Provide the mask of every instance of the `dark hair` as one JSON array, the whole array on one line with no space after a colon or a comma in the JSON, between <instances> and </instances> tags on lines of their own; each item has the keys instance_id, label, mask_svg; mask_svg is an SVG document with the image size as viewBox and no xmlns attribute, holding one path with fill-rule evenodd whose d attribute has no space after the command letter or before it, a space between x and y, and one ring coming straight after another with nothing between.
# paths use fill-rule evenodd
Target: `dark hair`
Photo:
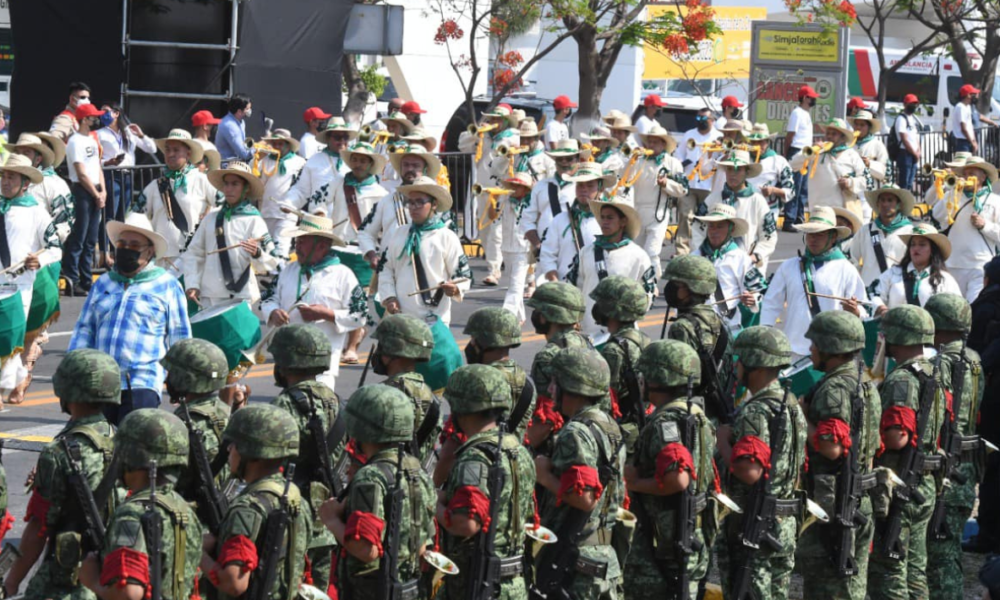
<instances>
[{"instance_id":1,"label":"dark hair","mask_svg":"<svg viewBox=\"0 0 1000 600\"><path fill-rule=\"evenodd\" d=\"M127 127L132 123L118 102L110 101L101 104L100 106L108 106L114 112L118 113L117 123L122 140L121 145L123 151L127 153L131 150L134 144L132 138L131 133Z\"/></svg>"},{"instance_id":2,"label":"dark hair","mask_svg":"<svg viewBox=\"0 0 1000 600\"><path fill-rule=\"evenodd\" d=\"M250 98L247 94L241 93L237 93L227 102L227 109L229 113L234 113L240 110L244 110L251 102Z\"/></svg>"},{"instance_id":3,"label":"dark hair","mask_svg":"<svg viewBox=\"0 0 1000 600\"><path fill-rule=\"evenodd\" d=\"M91 88L87 84L83 82L72 82L69 86L69 95L72 95L79 91L84 91L91 92Z\"/></svg>"},{"instance_id":4,"label":"dark hair","mask_svg":"<svg viewBox=\"0 0 1000 600\"><path fill-rule=\"evenodd\" d=\"M935 243L928 238L931 249L930 269L931 273L929 280L935 292L943 279L942 273L946 272L945 261L941 251ZM904 256L899 265L905 275L907 268L911 263L910 246L914 238L919 236L912 236L907 246L907 251Z\"/></svg>"},{"instance_id":5,"label":"dark hair","mask_svg":"<svg viewBox=\"0 0 1000 600\"><path fill-rule=\"evenodd\" d=\"M714 112L711 108L707 107L702 107L698 112L698 114L703 114L709 116L714 117Z\"/></svg>"}]
</instances>

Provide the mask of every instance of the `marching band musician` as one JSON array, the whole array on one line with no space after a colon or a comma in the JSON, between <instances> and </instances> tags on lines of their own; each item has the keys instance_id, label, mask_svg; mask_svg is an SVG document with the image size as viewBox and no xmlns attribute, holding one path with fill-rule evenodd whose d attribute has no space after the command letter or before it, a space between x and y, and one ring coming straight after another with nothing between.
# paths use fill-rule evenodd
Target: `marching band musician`
<instances>
[{"instance_id":1,"label":"marching band musician","mask_svg":"<svg viewBox=\"0 0 1000 600\"><path fill-rule=\"evenodd\" d=\"M941 170L935 170L929 163L923 166L924 172L931 175L934 179L934 184L929 186L923 197L923 203L930 207L934 207L937 202L947 199L953 200L961 195L962 190L955 187L958 182L958 172L973 155L969 152L960 151L952 154L952 161L943 161ZM940 229L947 227L947 223L943 224L937 221L936 225Z\"/></svg>"},{"instance_id":2,"label":"marching band musician","mask_svg":"<svg viewBox=\"0 0 1000 600\"><path fill-rule=\"evenodd\" d=\"M375 148L377 152L385 156L409 145L404 138L412 133L416 126L403 112L394 111L379 120L384 124L389 135L388 138L370 137L367 141ZM376 173L382 181L394 181L399 179L399 174L394 171L387 161L382 169Z\"/></svg>"},{"instance_id":3,"label":"marching band musician","mask_svg":"<svg viewBox=\"0 0 1000 600\"><path fill-rule=\"evenodd\" d=\"M899 234L899 242L904 246L904 252L899 264L893 265L884 272L880 274L875 284L871 286L875 291L870 296L876 307L876 317L885 314L889 309L906 304L922 306L935 294L946 293L961 295L958 284L952 275L948 273L944 266L952 251L952 245L948 237L940 233L929 223L916 223L905 233Z\"/></svg>"},{"instance_id":4,"label":"marching band musician","mask_svg":"<svg viewBox=\"0 0 1000 600\"><path fill-rule=\"evenodd\" d=\"M819 205L844 207L863 218L863 209L861 203L862 194L869 189L867 167L854 147L855 133L843 119L835 118L825 126L826 137L823 145L810 147L795 155L789 163L794 172L808 168L808 195L810 211Z\"/></svg>"},{"instance_id":5,"label":"marching band musician","mask_svg":"<svg viewBox=\"0 0 1000 600\"><path fill-rule=\"evenodd\" d=\"M623 152L625 148L635 149L638 145L634 137L637 129L632 123L629 117L617 110L613 110L604 120L614 139L618 141L618 147L621 152L623 162L629 158L628 153Z\"/></svg>"},{"instance_id":6,"label":"marching band musician","mask_svg":"<svg viewBox=\"0 0 1000 600\"><path fill-rule=\"evenodd\" d=\"M516 315L519 324L525 321L526 315L524 304L524 291L527 279L533 276L529 274L529 262L527 254L531 248L530 244L520 232L520 220L527 206L531 202L532 178L527 172L516 172L513 177L504 180L503 185L510 193L503 197L500 204L503 237L502 248L503 260L506 265L509 279L507 292L504 298L503 307Z\"/></svg>"},{"instance_id":7,"label":"marching band musician","mask_svg":"<svg viewBox=\"0 0 1000 600\"><path fill-rule=\"evenodd\" d=\"M642 169L634 189L635 207L639 214L642 224L642 229L634 241L646 251L654 268L657 279L661 274L661 266L660 255L669 223L670 206L688 193L688 184L681 162L670 155L677 147L677 141L660 126L654 125L647 133L640 136L644 147L651 151L642 162Z\"/></svg>"},{"instance_id":8,"label":"marching band musician","mask_svg":"<svg viewBox=\"0 0 1000 600\"><path fill-rule=\"evenodd\" d=\"M583 141L591 145L591 161L601 164L603 171L615 173L620 178L625 166L625 161L622 154L616 151L620 145L619 141L613 136L611 131L607 126L597 125L587 134L580 135Z\"/></svg>"},{"instance_id":9,"label":"marching band musician","mask_svg":"<svg viewBox=\"0 0 1000 600\"><path fill-rule=\"evenodd\" d=\"M865 192L865 197L875 216L862 230L859 235L854 236L850 245L850 258L855 264L859 264L862 278L866 286L870 286L887 270L900 262L905 254L905 244L899 236L910 233L912 226L909 217L914 205L914 197L908 190L904 190L892 185L888 185L878 190Z\"/></svg>"},{"instance_id":10,"label":"marching band musician","mask_svg":"<svg viewBox=\"0 0 1000 600\"><path fill-rule=\"evenodd\" d=\"M46 211L51 216L61 241L65 241L69 233L74 215L72 194L64 179L56 174L55 169L65 160L65 144L55 136L38 134L21 133L16 144L9 144L5 147L10 151L25 156L30 160L33 167L41 171L44 180L38 184L30 184L27 194L33 197Z\"/></svg>"},{"instance_id":11,"label":"marching band musician","mask_svg":"<svg viewBox=\"0 0 1000 600\"><path fill-rule=\"evenodd\" d=\"M886 176L886 171L889 158L887 149L882 141L875 136L882 130L882 122L878 119L868 110L860 110L849 120L858 137L855 148L868 170L868 190L870 191L882 186ZM867 206L863 205L863 219L866 224L872 216Z\"/></svg>"},{"instance_id":12,"label":"marching band musician","mask_svg":"<svg viewBox=\"0 0 1000 600\"><path fill-rule=\"evenodd\" d=\"M709 190L715 192L721 191L725 181L725 176L717 169L717 162L727 156L732 150L745 145L752 126L749 121L738 119L729 119L718 131L722 131L722 137L717 140L718 144L722 146L722 150L714 149L701 163L701 171L697 179L709 181Z\"/></svg>"},{"instance_id":13,"label":"marching band musician","mask_svg":"<svg viewBox=\"0 0 1000 600\"><path fill-rule=\"evenodd\" d=\"M564 178L575 184L575 202L553 218L543 240L538 265L539 272L543 275L546 281L560 281L565 279L581 248L590 245L601 232L600 226L590 207L590 201L601 199L606 189L610 188L616 181L614 174L602 172L599 163L586 162L577 164L571 175Z\"/></svg>"},{"instance_id":14,"label":"marching band musician","mask_svg":"<svg viewBox=\"0 0 1000 600\"><path fill-rule=\"evenodd\" d=\"M575 184L568 178L579 159L580 151L577 141L572 139L558 141L555 148L547 152L555 165L555 174L551 177L537 182L532 189L531 200L522 213L519 228L522 234L531 244L533 250L536 254L540 253L541 247L551 223L555 216L567 209L575 201ZM540 271L540 275L544 278L544 271Z\"/></svg>"},{"instance_id":15,"label":"marching band musician","mask_svg":"<svg viewBox=\"0 0 1000 600\"><path fill-rule=\"evenodd\" d=\"M761 173L755 177L748 178L748 182L766 198L772 213L776 218L783 205L788 202L794 197L795 187L793 173L786 158L776 152L772 147L772 141L777 134L771 134L767 123L755 123L747 139L753 148L755 161L761 165Z\"/></svg>"},{"instance_id":16,"label":"marching band musician","mask_svg":"<svg viewBox=\"0 0 1000 600\"><path fill-rule=\"evenodd\" d=\"M332 194L331 185L351 170L341 156L341 151L347 148L349 143L358 137L358 132L347 125L341 117L332 117L328 122L326 128L317 135L317 141L325 145L324 149L308 159L283 199L284 203L293 208L306 211L308 206L325 206Z\"/></svg>"},{"instance_id":17,"label":"marching band musician","mask_svg":"<svg viewBox=\"0 0 1000 600\"><path fill-rule=\"evenodd\" d=\"M518 129L520 142L519 153L515 156L508 156L508 160L513 160L514 164L513 173L528 173L533 184L552 176L555 172L555 163L545 152L545 146L540 140L540 133L534 119L525 119L520 122Z\"/></svg>"},{"instance_id":18,"label":"marching band musician","mask_svg":"<svg viewBox=\"0 0 1000 600\"><path fill-rule=\"evenodd\" d=\"M711 188L711 181L700 176L700 169L703 158L707 158L705 148L720 139L724 135L714 127L715 119L712 109L706 108L700 109L696 117L696 127L687 131L684 135L676 152L676 157L681 163L685 170L691 192L678 201L677 222L677 231L674 238L677 254L684 254L691 251L692 221L698 204L706 198Z\"/></svg>"},{"instance_id":19,"label":"marching band musician","mask_svg":"<svg viewBox=\"0 0 1000 600\"><path fill-rule=\"evenodd\" d=\"M279 256L286 258L290 256L290 239L281 235L284 230L295 225L296 219L294 215L281 210L281 201L287 194L294 181L298 178L306 162L306 158L298 154L301 146L299 141L293 138L287 129L275 129L270 137L262 138L262 141L268 143L278 154L268 154L261 160L261 181L265 184L260 210L272 238L277 245Z\"/></svg>"}]
</instances>

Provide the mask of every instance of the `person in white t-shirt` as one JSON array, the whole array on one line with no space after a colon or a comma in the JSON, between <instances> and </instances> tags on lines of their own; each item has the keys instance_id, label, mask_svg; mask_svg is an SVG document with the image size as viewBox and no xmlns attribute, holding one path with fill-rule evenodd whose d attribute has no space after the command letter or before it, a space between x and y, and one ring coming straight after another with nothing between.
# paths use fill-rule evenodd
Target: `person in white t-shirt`
<instances>
[{"instance_id":1,"label":"person in white t-shirt","mask_svg":"<svg viewBox=\"0 0 1000 600\"><path fill-rule=\"evenodd\" d=\"M979 146L976 140L973 123L973 105L977 103L980 90L969 84L961 86L959 93L959 102L955 105L952 116L952 129L955 139L954 151L968 151L979 155Z\"/></svg>"},{"instance_id":2,"label":"person in white t-shirt","mask_svg":"<svg viewBox=\"0 0 1000 600\"><path fill-rule=\"evenodd\" d=\"M734 96L730 95L723 98L722 103L722 116L715 122L715 128L721 132L730 120L738 120L742 119L741 109L744 105Z\"/></svg>"},{"instance_id":3,"label":"person in white t-shirt","mask_svg":"<svg viewBox=\"0 0 1000 600\"><path fill-rule=\"evenodd\" d=\"M94 247L98 239L102 213L107 199L107 195L98 142L90 135L104 113L92 104L82 104L76 110L75 117L80 127L69 139L67 147L67 161L72 184L71 189L74 198L75 218L71 231L66 241L62 262L62 276L66 278L74 295L87 295L93 281L91 268Z\"/></svg>"},{"instance_id":4,"label":"person in white t-shirt","mask_svg":"<svg viewBox=\"0 0 1000 600\"><path fill-rule=\"evenodd\" d=\"M897 171L897 186L906 190L912 190L915 177L920 161L921 154L919 130L921 124L915 114L919 104L919 100L915 94L908 94L903 97L904 110L896 118L893 125L899 142L899 150L895 160Z\"/></svg>"},{"instance_id":5,"label":"person in white t-shirt","mask_svg":"<svg viewBox=\"0 0 1000 600\"><path fill-rule=\"evenodd\" d=\"M298 154L303 158L308 160L313 155L321 151L325 147L317 139L317 135L325 128L327 120L333 115L323 111L321 108L313 106L307 109L304 113L303 117L307 130L300 138L299 143Z\"/></svg>"},{"instance_id":6,"label":"person in white t-shirt","mask_svg":"<svg viewBox=\"0 0 1000 600\"><path fill-rule=\"evenodd\" d=\"M639 135L644 135L649 132L652 127L659 125L656 117L659 113L661 108L668 105L656 94L650 94L643 99L644 114L637 119L635 123L636 130Z\"/></svg>"},{"instance_id":7,"label":"person in white t-shirt","mask_svg":"<svg viewBox=\"0 0 1000 600\"><path fill-rule=\"evenodd\" d=\"M798 103L789 116L786 127L785 150L785 157L789 160L805 148L813 145L813 137L814 129L810 109L815 106L818 94L811 86L802 85L797 92ZM795 185L794 195L785 205L783 231L790 232L795 231L792 225L803 224L805 208L808 201L807 178L796 171L793 174Z\"/></svg>"},{"instance_id":8,"label":"person in white t-shirt","mask_svg":"<svg viewBox=\"0 0 1000 600\"><path fill-rule=\"evenodd\" d=\"M569 139L569 131L565 121L572 115L572 109L576 108L578 104L570 100L569 96L561 95L553 99L553 108L555 112L555 117L547 122L544 129L544 139L546 150L551 150L555 149L557 143L562 140Z\"/></svg>"}]
</instances>

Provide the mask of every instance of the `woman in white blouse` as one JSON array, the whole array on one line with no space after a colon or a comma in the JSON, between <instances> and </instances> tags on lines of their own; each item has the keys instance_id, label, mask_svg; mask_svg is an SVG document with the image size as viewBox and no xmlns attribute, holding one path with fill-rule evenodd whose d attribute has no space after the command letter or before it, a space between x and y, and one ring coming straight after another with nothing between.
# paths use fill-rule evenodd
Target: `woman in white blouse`
<instances>
[{"instance_id":1,"label":"woman in white blouse","mask_svg":"<svg viewBox=\"0 0 1000 600\"><path fill-rule=\"evenodd\" d=\"M939 293L953 293L961 295L960 289L955 279L945 268L945 262L951 253L951 244L948 238L926 222L913 225L912 233L899 235L900 239L907 245L907 251L900 263L889 268L874 282L868 294L876 305L876 316L881 316L891 308L909 303L921 306L933 295Z\"/></svg>"}]
</instances>

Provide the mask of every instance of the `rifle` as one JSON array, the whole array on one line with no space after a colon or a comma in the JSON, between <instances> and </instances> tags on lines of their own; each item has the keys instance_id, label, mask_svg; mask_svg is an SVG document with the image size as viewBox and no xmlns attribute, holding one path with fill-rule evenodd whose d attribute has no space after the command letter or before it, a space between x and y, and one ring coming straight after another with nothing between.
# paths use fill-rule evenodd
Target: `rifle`
<instances>
[{"instance_id":1,"label":"rifle","mask_svg":"<svg viewBox=\"0 0 1000 600\"><path fill-rule=\"evenodd\" d=\"M68 483L73 490L85 521L85 529L82 533L91 546L90 550L100 551L104 546L106 531L103 517L80 465L80 449L78 444L70 445L68 436L60 438L60 442L65 450L70 468Z\"/></svg>"},{"instance_id":2,"label":"rifle","mask_svg":"<svg viewBox=\"0 0 1000 600\"><path fill-rule=\"evenodd\" d=\"M312 443L311 451L316 455L318 462L315 474L331 494L337 497L341 496L343 479L338 478L331 462L330 451L327 442L327 431L324 430L322 421L316 408L315 402L309 401L310 416L307 422L307 428L311 435Z\"/></svg>"},{"instance_id":3,"label":"rifle","mask_svg":"<svg viewBox=\"0 0 1000 600\"><path fill-rule=\"evenodd\" d=\"M679 559L680 573L677 579L677 600L689 600L690 576L687 567L687 558L702 549L703 543L697 539L695 532L698 524L697 519L698 512L696 486L693 480L682 493L678 507L675 546ZM688 449L693 449L697 436L697 420L692 413L693 375L689 375L687 383L687 414L679 424L680 428L681 443Z\"/></svg>"},{"instance_id":4,"label":"rifle","mask_svg":"<svg viewBox=\"0 0 1000 600\"><path fill-rule=\"evenodd\" d=\"M863 360L858 360L858 382L855 394L851 401L850 424L852 449L847 451L847 455L843 461L836 481L835 500L835 512L833 526L835 530L833 551L838 575L843 578L856 575L858 570L854 556L853 539L854 530L866 523L867 519L859 510L863 494L860 467L858 462L865 409L862 395L863 391L862 377L864 365Z\"/></svg>"},{"instance_id":5,"label":"rifle","mask_svg":"<svg viewBox=\"0 0 1000 600\"><path fill-rule=\"evenodd\" d=\"M922 449L923 436L938 387L937 380L940 368L941 354L937 353L934 360L931 381L924 381L921 390L915 435L919 441L915 444L909 443L900 451L899 470L898 475L905 483L894 490L888 515L881 525L881 542L879 548L881 554L897 561L902 559L904 549L900 542L902 513L911 500L917 504L922 504L927 500L920 492L918 488L923 478L924 465L926 457Z\"/></svg>"},{"instance_id":6,"label":"rifle","mask_svg":"<svg viewBox=\"0 0 1000 600\"><path fill-rule=\"evenodd\" d=\"M583 539L584 530L590 518L591 512L587 512L567 506L567 516L558 531L556 544L545 544L534 560L535 570L534 581L529 589L529 600L573 600L568 591L575 576L577 560L579 556L579 541Z\"/></svg>"},{"instance_id":7,"label":"rifle","mask_svg":"<svg viewBox=\"0 0 1000 600\"><path fill-rule=\"evenodd\" d=\"M401 597L402 587L399 577L399 554L401 538L401 525L403 506L405 493L403 487L404 475L403 471L404 445L400 444L397 450L397 461L393 487L387 497L389 504L384 525L385 539L383 556L380 560L378 572L379 591L377 596L378 600L397 600Z\"/></svg>"},{"instance_id":8,"label":"rifle","mask_svg":"<svg viewBox=\"0 0 1000 600\"><path fill-rule=\"evenodd\" d=\"M614 337L612 339L621 349L624 355L624 370L623 377L626 390L628 394L629 404L625 406L626 412L624 416L628 416L628 412L634 413L635 421L638 426L640 431L645 427L646 421L646 414L644 405L639 387L638 381L627 345L620 338Z\"/></svg>"},{"instance_id":9,"label":"rifle","mask_svg":"<svg viewBox=\"0 0 1000 600\"><path fill-rule=\"evenodd\" d=\"M660 340L664 339L667 329L669 315L671 306L667 303L664 314L663 322L659 338Z\"/></svg>"},{"instance_id":10,"label":"rifle","mask_svg":"<svg viewBox=\"0 0 1000 600\"><path fill-rule=\"evenodd\" d=\"M212 468L204 445L203 434L194 427L187 402L183 398L180 403L182 410L181 417L187 427L196 485L194 492L198 501L199 512L204 518L211 532L218 532L224 519L228 506L227 500L221 493L215 484ZM224 453L220 447L219 453Z\"/></svg>"},{"instance_id":11,"label":"rifle","mask_svg":"<svg viewBox=\"0 0 1000 600\"><path fill-rule=\"evenodd\" d=\"M372 363L373 357L375 353L377 343L373 343L369 350L368 356L362 373L357 387L360 388L364 386L366 379L368 373Z\"/></svg>"},{"instance_id":12,"label":"rifle","mask_svg":"<svg viewBox=\"0 0 1000 600\"><path fill-rule=\"evenodd\" d=\"M147 553L149 561L149 582L151 593L151 600L162 600L162 522L156 509L157 461L151 460L148 466L148 471L150 490L149 500L146 506L146 510L140 518L140 524L145 538Z\"/></svg>"},{"instance_id":13,"label":"rifle","mask_svg":"<svg viewBox=\"0 0 1000 600\"><path fill-rule=\"evenodd\" d=\"M277 508L268 514L261 544L257 547L259 556L266 557L252 578L246 594L247 600L265 600L269 598L276 582L278 563L285 557L285 536L291 522L291 517L288 510L289 503L288 499L290 487L294 476L295 464L290 462L286 473L284 489Z\"/></svg>"},{"instance_id":14,"label":"rifle","mask_svg":"<svg viewBox=\"0 0 1000 600\"><path fill-rule=\"evenodd\" d=\"M503 466L503 437L505 429L504 423L499 423L497 442L494 458L487 475L487 489L490 500L489 514L492 527L485 531L480 531L476 539L468 583L469 587L467 597L471 600L491 600L499 588L501 560L496 554L495 543L500 506L500 500L505 478Z\"/></svg>"},{"instance_id":15,"label":"rifle","mask_svg":"<svg viewBox=\"0 0 1000 600\"><path fill-rule=\"evenodd\" d=\"M962 462L963 433L961 420L962 414L962 398L968 368L965 358L967 335L963 335L960 351L956 362L952 367L951 377L952 389L952 419L945 422L940 434L940 448L944 451L943 466L945 479L963 486L967 481L967 477L960 469ZM937 498L929 526L930 539L945 540L951 537L946 521L947 508L942 494Z\"/></svg>"}]
</instances>

